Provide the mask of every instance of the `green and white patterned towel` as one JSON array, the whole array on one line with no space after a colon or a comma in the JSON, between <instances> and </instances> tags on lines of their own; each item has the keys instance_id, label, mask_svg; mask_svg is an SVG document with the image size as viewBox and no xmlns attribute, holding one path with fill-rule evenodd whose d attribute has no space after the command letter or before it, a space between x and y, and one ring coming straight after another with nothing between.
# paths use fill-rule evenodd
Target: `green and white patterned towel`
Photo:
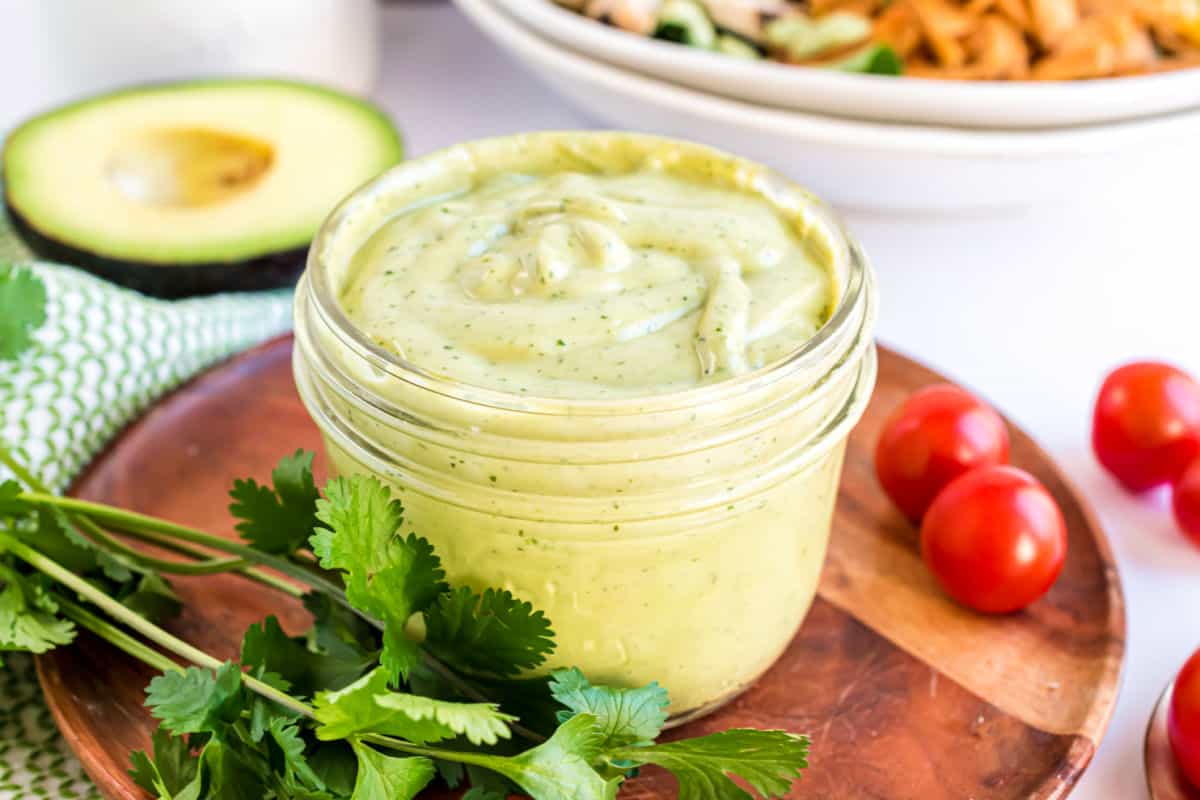
<instances>
[{"instance_id":1,"label":"green and white patterned towel","mask_svg":"<svg viewBox=\"0 0 1200 800\"><path fill-rule=\"evenodd\" d=\"M173 302L149 299L69 267L34 261L0 214L0 262L28 262L47 288L47 321L36 335L36 345L15 364L0 364L0 436L24 448L31 462L52 486L61 491L101 448L123 427L160 396L218 360L291 328L291 291L207 297ZM31 798L100 798L59 734L46 707L29 657L7 653L0 674L0 800Z\"/></svg>"}]
</instances>

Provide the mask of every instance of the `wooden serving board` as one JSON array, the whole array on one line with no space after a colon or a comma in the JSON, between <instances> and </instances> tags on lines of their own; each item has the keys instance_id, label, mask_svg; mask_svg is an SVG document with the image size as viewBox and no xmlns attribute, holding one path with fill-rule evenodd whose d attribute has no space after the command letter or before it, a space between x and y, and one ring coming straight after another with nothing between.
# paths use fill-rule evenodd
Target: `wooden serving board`
<instances>
[{"instance_id":1,"label":"wooden serving board","mask_svg":"<svg viewBox=\"0 0 1200 800\"><path fill-rule=\"evenodd\" d=\"M940 376L892 352L881 350L878 388L863 420L852 435L830 548L818 598L798 635L772 670L734 703L681 731L698 735L735 726L782 728L812 734L812 764L794 796L822 800L1013 800L1062 798L1074 785L1096 749L1115 704L1124 646L1124 601L1109 546L1094 516L1043 451L1022 431L1012 428L1012 462L1035 473L1057 498L1069 527L1069 553L1063 574L1048 596L1019 615L983 617L958 607L942 594L919 560L916 531L891 506L874 480L870 454L886 415L906 394ZM279 456L300 447L321 451L319 437L294 391L290 364L291 340L284 337L246 353L175 391L129 429L81 477L73 493L233 535L226 494L232 478L248 474L264 480ZM58 725L107 798L143 798L126 773L130 749L146 747L154 723L142 707L143 690L153 674L98 640L84 635L77 644L39 657L39 676ZM270 612L279 614L285 627L296 632L307 622L299 606L282 607L278 595L234 576L176 580L188 608L171 626L177 633L222 657L236 657L241 631ZM674 798L673 778L649 768L624 788L623 799Z\"/></svg>"}]
</instances>

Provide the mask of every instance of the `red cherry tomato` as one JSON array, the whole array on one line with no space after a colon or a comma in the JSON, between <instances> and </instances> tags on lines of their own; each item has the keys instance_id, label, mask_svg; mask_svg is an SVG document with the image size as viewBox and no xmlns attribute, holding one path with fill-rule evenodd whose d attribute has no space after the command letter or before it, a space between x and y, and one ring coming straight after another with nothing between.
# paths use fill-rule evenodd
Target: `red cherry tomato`
<instances>
[{"instance_id":1,"label":"red cherry tomato","mask_svg":"<svg viewBox=\"0 0 1200 800\"><path fill-rule=\"evenodd\" d=\"M1172 699L1168 712L1168 733L1173 752L1185 776L1195 787L1200 788L1200 649L1185 664L1175 682Z\"/></svg>"},{"instance_id":2,"label":"red cherry tomato","mask_svg":"<svg viewBox=\"0 0 1200 800\"><path fill-rule=\"evenodd\" d=\"M1176 521L1183 532L1200 546L1200 460L1196 460L1182 475L1174 487L1173 502L1173 508Z\"/></svg>"},{"instance_id":3,"label":"red cherry tomato","mask_svg":"<svg viewBox=\"0 0 1200 800\"><path fill-rule=\"evenodd\" d=\"M985 466L966 473L947 486L929 508L921 528L921 556L948 594L967 607L986 613L1005 613L1022 609L1042 596L1054 583L1062 569L1067 549L1067 532L1062 514L1050 493L1030 474L1010 466Z\"/></svg>"},{"instance_id":4,"label":"red cherry tomato","mask_svg":"<svg viewBox=\"0 0 1200 800\"><path fill-rule=\"evenodd\" d=\"M1101 388L1095 406L1092 436L1093 448L1099 461L1115 478L1132 491L1142 491L1177 479L1200 452L1200 386L1187 374L1167 364L1155 362L1136 362L1118 368L1108 375Z\"/></svg>"},{"instance_id":5,"label":"red cherry tomato","mask_svg":"<svg viewBox=\"0 0 1200 800\"><path fill-rule=\"evenodd\" d=\"M919 521L935 497L950 482L969 470L979 466L1006 463L1009 456L1009 438L1004 422L991 407L967 391L949 384L935 384L913 392L890 416L878 441L875 453L875 468L879 482L898 508L913 521Z\"/></svg>"}]
</instances>

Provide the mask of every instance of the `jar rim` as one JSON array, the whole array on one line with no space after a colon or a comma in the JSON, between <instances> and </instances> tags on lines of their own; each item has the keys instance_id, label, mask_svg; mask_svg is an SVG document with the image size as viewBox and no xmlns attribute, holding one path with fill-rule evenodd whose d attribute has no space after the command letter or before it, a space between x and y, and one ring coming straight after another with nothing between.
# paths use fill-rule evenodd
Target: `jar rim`
<instances>
[{"instance_id":1,"label":"jar rim","mask_svg":"<svg viewBox=\"0 0 1200 800\"><path fill-rule=\"evenodd\" d=\"M826 203L794 181L769 168L716 148L680 139L647 134L606 131L550 131L487 138L445 148L399 164L359 187L333 210L316 233L308 253L306 270L297 293L298 305L307 293L329 329L348 349L375 370L415 386L465 403L499 410L551 415L618 416L627 414L631 405L636 405L638 413L679 410L715 402L727 396L760 390L818 360L829 345L841 339L856 337L860 326L872 326L874 313L873 283L869 261L836 213ZM830 268L837 280L839 267L844 273L833 312L816 333L786 355L760 367L714 382L663 392L595 399L581 399L509 392L460 381L428 370L377 344L349 319L330 287L329 265L323 257L361 203L369 203L410 171L425 168L436 161L452 157L466 145L486 145L542 137L569 137L573 140L601 142L616 136L649 144L665 145L701 153L737 168L751 168L764 185L747 187L777 205L769 192L802 199L815 222L834 244L835 264ZM868 318L855 323L859 308L866 304Z\"/></svg>"}]
</instances>

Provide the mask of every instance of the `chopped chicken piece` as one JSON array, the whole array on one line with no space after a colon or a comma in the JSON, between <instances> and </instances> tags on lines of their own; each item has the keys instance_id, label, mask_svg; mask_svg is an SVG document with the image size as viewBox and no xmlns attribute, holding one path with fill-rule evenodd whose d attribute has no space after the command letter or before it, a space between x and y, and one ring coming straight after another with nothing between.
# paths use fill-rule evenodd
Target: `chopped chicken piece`
<instances>
[{"instance_id":1,"label":"chopped chicken piece","mask_svg":"<svg viewBox=\"0 0 1200 800\"><path fill-rule=\"evenodd\" d=\"M652 35L657 25L657 15L661 0L587 0L583 11L587 16L607 22L622 29L644 35Z\"/></svg>"},{"instance_id":2,"label":"chopped chicken piece","mask_svg":"<svg viewBox=\"0 0 1200 800\"><path fill-rule=\"evenodd\" d=\"M765 43L767 24L777 18L796 11L796 5L783 0L704 0L704 4L714 24L720 28L737 34L761 45Z\"/></svg>"}]
</instances>

